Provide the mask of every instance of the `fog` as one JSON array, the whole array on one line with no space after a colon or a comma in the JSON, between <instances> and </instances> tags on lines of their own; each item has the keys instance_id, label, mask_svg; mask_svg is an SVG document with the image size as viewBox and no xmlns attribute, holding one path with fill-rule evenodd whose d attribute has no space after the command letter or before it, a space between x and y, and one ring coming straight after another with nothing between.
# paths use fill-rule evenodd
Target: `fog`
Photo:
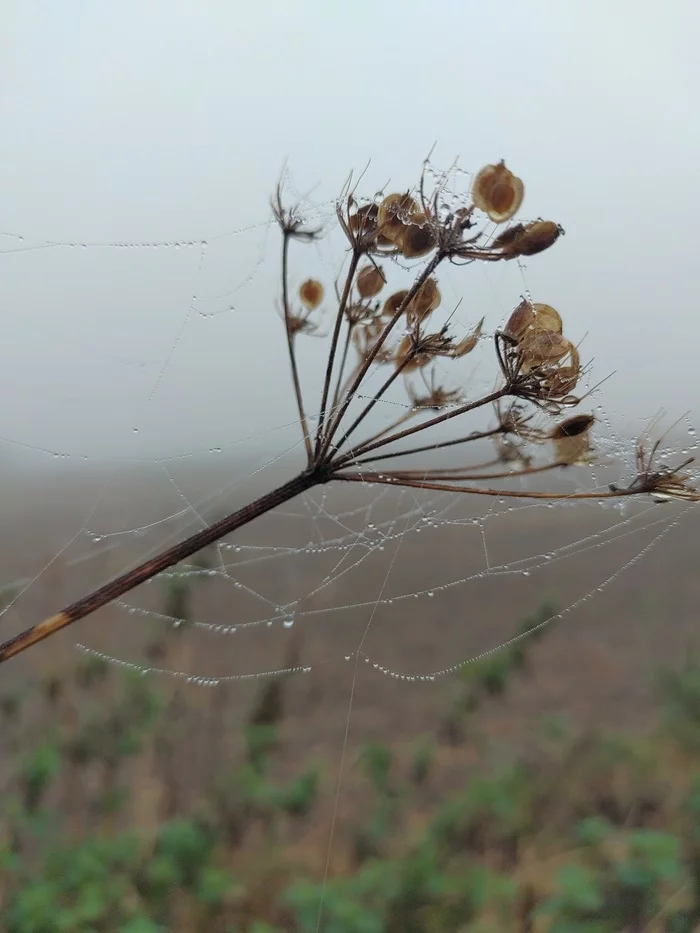
<instances>
[{"instance_id":1,"label":"fog","mask_svg":"<svg viewBox=\"0 0 700 933\"><path fill-rule=\"evenodd\" d=\"M567 232L551 251L528 261L524 276L515 268L448 270L449 289L465 326L482 316L494 327L527 286L535 299L555 305L602 379L606 411L633 419L650 417L663 405L672 417L696 408L700 378L697 365L696 215L700 192L700 135L696 105L700 74L696 45L700 19L697 3L676 1L665 10L649 1L450 3L254 3L198 2L44 3L7 1L0 38L0 216L0 316L3 338L1 437L4 454L51 466L53 451L97 461L168 456L228 446L255 433L266 452L299 440L293 430L282 439L265 432L294 418L280 321L275 306L280 251L270 219L269 198L286 163L291 193L307 194L325 217L350 170L365 171L362 191L412 186L430 149L439 168L458 160L469 172L501 158L526 182L523 216L557 219ZM293 254L296 279L311 271L330 283L343 251L311 249ZM306 370L321 367L321 344L304 348Z\"/></svg>"}]
</instances>

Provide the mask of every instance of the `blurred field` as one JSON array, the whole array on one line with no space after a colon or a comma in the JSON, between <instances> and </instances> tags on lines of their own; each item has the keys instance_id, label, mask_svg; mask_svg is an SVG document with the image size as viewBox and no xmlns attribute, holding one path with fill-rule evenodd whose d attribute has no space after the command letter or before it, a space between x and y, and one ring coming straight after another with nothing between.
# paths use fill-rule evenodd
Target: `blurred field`
<instances>
[{"instance_id":1,"label":"blurred field","mask_svg":"<svg viewBox=\"0 0 700 933\"><path fill-rule=\"evenodd\" d=\"M313 931L326 898L324 930L441 931L475 914L493 920L483 887L490 877L501 922L483 929L530 932L560 929L535 919L540 904L575 929L589 929L588 901L620 928L619 917L661 919L672 906L689 931L700 918L700 873L694 902L693 777L697 772L697 668L668 687L666 706L681 744L669 752L653 682L660 666L677 669L698 646L697 516L670 506L639 505L627 515L593 506L507 510L510 505L389 492L368 511L375 492L354 487L318 491L241 530L220 553L229 575L201 572L221 567L216 549L199 554L195 575L165 576L127 596L125 602L160 618L111 606L3 666L0 694L0 776L4 789L0 845L5 871L0 900L9 906L13 933L50 929L64 930ZM191 511L169 522L163 520L229 479L224 465L219 475L190 469L169 484L158 471L128 470L9 477L2 507L2 578L26 588L2 619L1 636L8 637L199 526ZM76 651L75 641L129 662L226 680L212 688L152 673L135 677ZM565 614L509 649L435 680L405 679L443 670L491 649L551 614L545 601ZM282 470L242 485L207 509L212 519L287 477ZM571 841L590 816L606 829L592 869ZM644 892L643 903L622 896L608 881L617 871ZM284 628L277 607L298 599L294 626ZM637 878L638 847L655 847L653 863ZM553 745L548 725L563 721L568 740ZM311 668L288 677L250 676L287 667ZM376 543L379 531L388 532L382 552L363 545L360 531ZM542 553L542 567L525 575L519 562ZM197 622L240 627L230 635L199 628ZM345 534L354 544L348 552L324 547ZM565 558L574 541L585 550ZM187 620L176 628L162 614ZM488 509L485 525L471 523ZM500 565L518 572L494 575Z\"/></svg>"},{"instance_id":2,"label":"blurred field","mask_svg":"<svg viewBox=\"0 0 700 933\"><path fill-rule=\"evenodd\" d=\"M357 648L371 617L362 651L376 663L401 673L419 674L442 669L498 645L547 596L562 610L592 591L645 548L661 525L563 560L528 575L489 576L428 596L338 612L336 607L450 583L485 568L484 542L480 529L467 521L495 505L459 500L442 516L457 523L405 535L299 605L300 610L335 610L298 619L292 629L261 624L226 636L196 629L182 635L181 669L197 675L219 677L278 669L290 663L313 666L311 673L295 677L288 687L291 713L286 722L292 749L315 747L334 753L343 741L354 663L343 659ZM534 717L545 712L569 714L584 724L644 725L648 717L648 673L655 664L679 662L698 635L697 515L687 514L666 536L609 585L554 622L532 657L532 676L514 684L511 697L492 711L484 728L499 735L526 736ZM157 526L142 537L129 534L93 544L84 534L59 554L84 523L106 476L94 471L79 477L54 471L49 484L41 474L9 479L5 488L27 491L5 499L2 517L2 579L29 577L46 568L1 621L3 638L38 620L147 555L171 533L198 528L191 514L180 525ZM243 590L217 578L193 578L191 590L193 619L230 625L268 615L271 608L247 596L246 586L281 604L313 589L336 564L339 554L288 555L235 570ZM371 663L359 663L348 739L351 743L390 736L407 740L434 729L451 677L429 682L408 682L377 673ZM494 517L484 526L490 566L554 550L621 521L620 514L583 505L573 509L537 508ZM2 669L6 684L71 662L75 640L130 661L144 662L144 646L167 631L167 624L111 607L34 649ZM112 477L88 528L117 531L160 519L184 506L162 475L124 471ZM299 547L311 534L303 504L295 503L241 531L232 543ZM255 679L227 682L224 701L227 742L261 683ZM193 470L177 479L190 500L228 477L223 465L218 476ZM350 510L369 499L366 490L341 488L324 492L329 513ZM239 487L219 508L232 507L289 475L281 470ZM163 612L167 581L157 581L127 598L132 604ZM389 496L370 515L375 524L398 514L398 498ZM339 524L319 518L314 533L324 540L339 536ZM658 505L644 519L669 523L679 508ZM197 714L199 687L186 714L195 725ZM367 515L359 514L345 524L360 528ZM226 560L240 560L240 554L224 552ZM416 505L404 498L403 509ZM621 527L626 534L638 525Z\"/></svg>"}]
</instances>

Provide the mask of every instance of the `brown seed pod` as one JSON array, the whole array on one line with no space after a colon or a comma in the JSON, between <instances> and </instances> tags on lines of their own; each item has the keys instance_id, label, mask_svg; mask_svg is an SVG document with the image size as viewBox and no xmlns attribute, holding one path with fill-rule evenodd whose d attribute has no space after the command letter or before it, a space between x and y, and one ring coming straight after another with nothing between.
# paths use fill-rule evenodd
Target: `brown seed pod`
<instances>
[{"instance_id":1,"label":"brown seed pod","mask_svg":"<svg viewBox=\"0 0 700 933\"><path fill-rule=\"evenodd\" d=\"M520 350L523 356L523 370L527 371L546 363L556 363L563 359L573 348L571 342L561 334L545 330L531 330L526 333L520 342Z\"/></svg>"},{"instance_id":2,"label":"brown seed pod","mask_svg":"<svg viewBox=\"0 0 700 933\"><path fill-rule=\"evenodd\" d=\"M492 240L491 246L494 248L502 248L507 246L516 241L525 232L525 225L521 223L517 223L505 230Z\"/></svg>"},{"instance_id":3,"label":"brown seed pod","mask_svg":"<svg viewBox=\"0 0 700 933\"><path fill-rule=\"evenodd\" d=\"M572 417L562 422L553 429L550 436L554 444L555 458L557 462L567 465L581 464L589 461L591 449L590 432L595 420L593 416L588 414L580 414Z\"/></svg>"},{"instance_id":4,"label":"brown seed pod","mask_svg":"<svg viewBox=\"0 0 700 933\"><path fill-rule=\"evenodd\" d=\"M357 288L360 295L363 299L367 299L372 298L379 294L386 282L386 279L381 268L372 264L363 267L359 272L357 278Z\"/></svg>"},{"instance_id":5,"label":"brown seed pod","mask_svg":"<svg viewBox=\"0 0 700 933\"><path fill-rule=\"evenodd\" d=\"M525 298L511 314L504 328L504 333L520 341L528 332L537 331L544 331L562 334L563 325L561 317L555 309L548 305L541 303L533 303Z\"/></svg>"},{"instance_id":6,"label":"brown seed pod","mask_svg":"<svg viewBox=\"0 0 700 933\"><path fill-rule=\"evenodd\" d=\"M436 281L433 277L429 277L422 284L409 304L407 310L407 320L409 324L414 325L421 322L431 314L439 305L441 301L441 295Z\"/></svg>"},{"instance_id":7,"label":"brown seed pod","mask_svg":"<svg viewBox=\"0 0 700 933\"><path fill-rule=\"evenodd\" d=\"M561 226L552 221L538 220L526 225L518 224L510 228L494 240L492 245L497 248L501 248L508 258L533 255L542 251L553 245L563 232Z\"/></svg>"},{"instance_id":8,"label":"brown seed pod","mask_svg":"<svg viewBox=\"0 0 700 933\"><path fill-rule=\"evenodd\" d=\"M537 221L528 225L516 244L519 255L533 255L542 251L553 245L563 232L561 227L553 221Z\"/></svg>"},{"instance_id":9,"label":"brown seed pod","mask_svg":"<svg viewBox=\"0 0 700 933\"><path fill-rule=\"evenodd\" d=\"M516 340L520 339L525 332L532 326L535 318L532 303L525 299L513 310L504 328L504 333Z\"/></svg>"},{"instance_id":10,"label":"brown seed pod","mask_svg":"<svg viewBox=\"0 0 700 933\"><path fill-rule=\"evenodd\" d=\"M482 318L471 333L454 346L452 354L455 358L462 358L472 351L476 346L481 335L485 318Z\"/></svg>"},{"instance_id":11,"label":"brown seed pod","mask_svg":"<svg viewBox=\"0 0 700 933\"><path fill-rule=\"evenodd\" d=\"M424 257L434 250L437 244L437 240L434 230L428 223L428 219L424 213L417 213L413 218L411 223L405 225L394 235L394 240L402 255L407 259Z\"/></svg>"},{"instance_id":12,"label":"brown seed pod","mask_svg":"<svg viewBox=\"0 0 700 933\"><path fill-rule=\"evenodd\" d=\"M324 294L324 290L322 284L316 280L312 279L308 279L299 287L299 297L307 309L314 310L320 305L323 300Z\"/></svg>"},{"instance_id":13,"label":"brown seed pod","mask_svg":"<svg viewBox=\"0 0 700 933\"><path fill-rule=\"evenodd\" d=\"M481 169L475 177L472 186L472 197L475 205L487 214L492 221L499 223L509 220L521 206L524 195L524 186L522 180L507 169L503 160L497 164L488 165Z\"/></svg>"},{"instance_id":14,"label":"brown seed pod","mask_svg":"<svg viewBox=\"0 0 700 933\"><path fill-rule=\"evenodd\" d=\"M393 294L386 299L381 312L381 317L387 319L391 319L396 313L401 305L405 300L408 294L408 290L402 290Z\"/></svg>"},{"instance_id":15,"label":"brown seed pod","mask_svg":"<svg viewBox=\"0 0 700 933\"><path fill-rule=\"evenodd\" d=\"M378 210L378 223L383 236L395 243L397 238L403 231L404 226L411 222L415 215L419 214L419 207L417 203L408 193L402 194L395 193L387 196L380 204Z\"/></svg>"}]
</instances>

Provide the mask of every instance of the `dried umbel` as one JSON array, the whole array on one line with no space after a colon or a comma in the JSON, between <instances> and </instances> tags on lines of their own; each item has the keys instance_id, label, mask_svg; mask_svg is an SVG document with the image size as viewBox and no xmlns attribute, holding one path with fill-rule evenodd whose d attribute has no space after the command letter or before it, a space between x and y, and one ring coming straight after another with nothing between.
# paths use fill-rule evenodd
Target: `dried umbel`
<instances>
[{"instance_id":1,"label":"dried umbel","mask_svg":"<svg viewBox=\"0 0 700 933\"><path fill-rule=\"evenodd\" d=\"M483 317L460 336L453 321L456 306L446 307L440 286L441 266L503 261L541 253L557 242L563 230L553 221L516 222L490 241L479 227L477 211L484 211L495 224L513 219L523 200L524 183L500 162L487 165L474 178L471 201L454 208L455 198L447 195L445 176L439 176L432 194L425 191L425 174L416 188L361 204L349 182L335 209L349 248L343 277L332 290L336 297L317 418L309 419L297 353L299 335L318 331L312 316L324 302L324 285L315 279L304 280L294 300L289 284L290 246L317 240L322 231L308 227L299 207L284 207L280 185L272 205L282 238L281 301L294 394L307 465L286 483L146 561L43 622L0 645L0 662L85 616L290 499L331 481L381 484L497 498L600 499L647 495L658 501L700 499L687 470L691 457L672 467L658 461L659 443L638 446L636 474L627 485L577 492L503 485L514 474L534 481L550 471L575 468L593 457L594 420L591 414L579 414L549 423L581 400L575 396L582 374L578 349L565 333L560 313L548 304L521 301L501 329L485 340ZM495 349L496 379L485 392L469 392L471 353ZM378 299L394 266L377 267L375 256L411 261L411 282L401 282L384 301ZM477 450L470 462L456 467L442 466L439 455L446 449ZM476 430L469 417L479 412L495 413L495 423ZM416 470L393 468L397 457L422 458ZM495 455L484 465L478 454L480 443L495 444ZM369 416L383 410L384 420L368 430ZM452 389L444 389L444 369L452 367ZM396 420L386 415L399 407Z\"/></svg>"},{"instance_id":2,"label":"dried umbel","mask_svg":"<svg viewBox=\"0 0 700 933\"><path fill-rule=\"evenodd\" d=\"M472 196L475 206L483 211L496 223L502 223L512 218L520 208L524 195L524 186L522 181L504 166L506 162L502 161L496 164L488 165L481 169L474 179L472 189Z\"/></svg>"}]
</instances>

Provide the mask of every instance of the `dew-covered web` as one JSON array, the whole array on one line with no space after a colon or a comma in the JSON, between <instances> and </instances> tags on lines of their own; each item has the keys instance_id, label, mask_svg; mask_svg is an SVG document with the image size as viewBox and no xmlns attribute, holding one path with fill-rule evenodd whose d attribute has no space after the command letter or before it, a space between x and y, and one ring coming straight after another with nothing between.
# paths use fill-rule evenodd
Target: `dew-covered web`
<instances>
[{"instance_id":1,"label":"dew-covered web","mask_svg":"<svg viewBox=\"0 0 700 933\"><path fill-rule=\"evenodd\" d=\"M17 544L7 561L0 630L4 639L287 480L304 466L304 449L290 388L279 300L279 236L271 220L244 228L158 242L124 242L46 241L26 230L0 235L0 312L8 334L6 388L17 401L3 415L4 526ZM633 423L605 405L604 373L593 371L584 379L585 409L595 414L595 459L549 475L545 487L565 494L555 501L471 496L458 492L359 483L318 486L139 587L67 632L78 650L154 677L178 678L203 687L281 675L333 671L347 662L354 671L343 748L347 741L359 668L396 680L431 683L534 632L513 633L518 618L549 594L555 607L537 628L581 619L587 603L609 589L679 527L692 507L686 502L659 504L648 498L572 500L566 494L626 485L634 478L637 436L657 437L668 424ZM439 273L444 318L463 336L483 314L487 319L477 347L459 371L444 367L445 386L460 384L468 393L489 392L496 376L492 334L529 290L527 267L515 261L493 267L446 267ZM303 217L328 229L325 239L293 251L292 290L311 275L324 282L329 299L345 253L332 204L302 204ZM299 363L310 414L316 414L328 341L310 336L299 341ZM415 413L415 404L399 382L374 407L368 435ZM694 428L684 415L660 445L659 458L675 462L696 450ZM414 465L421 469L493 461L494 447L486 440L472 451L449 450ZM174 628L182 628L189 647L183 668L164 665L152 649ZM371 371L354 404L371 399L383 376ZM416 268L388 262L391 289ZM466 174L454 169L455 210L470 181ZM530 477L514 475L502 485L511 490L534 488ZM493 415L490 410L470 421L466 430L482 430ZM587 329L574 320L569 326L580 340ZM327 336L333 321L328 311L319 330Z\"/></svg>"},{"instance_id":2,"label":"dew-covered web","mask_svg":"<svg viewBox=\"0 0 700 933\"><path fill-rule=\"evenodd\" d=\"M2 233L2 313L22 364L12 371L20 412L7 419L0 440L9 460L8 481L20 488L34 468L47 489L54 480L70 490L75 507L62 541L48 554L39 528L29 550L43 557L7 583L4 614L30 624L24 608L33 590L58 563L69 584L74 572L83 586L93 587L220 517L298 470L303 449L289 396L278 306L278 245L274 223L265 221L242 229L160 242L47 242L26 233ZM280 673L288 666L251 664L246 640L255 639L258 659L267 656L261 644L292 628L322 633L321 644L292 667L299 674L342 658L361 660L379 673L406 680L434 680L510 642L495 631L491 643L469 648L468 628L457 658L453 647L417 669L376 651L359 621L371 614L373 629L410 615L412 629L427 630L441 600L447 601L457 625L474 619L459 619L459 605L490 616L488 586L542 575L545 587L563 576L581 577L579 592L566 591L566 603L542 625L563 619L619 578L677 526L690 506L658 507L647 499L584 503L471 497L456 493L360 484L352 489L327 486L312 490L113 603L109 628L121 650L107 650L99 618L82 625L78 647L125 666L207 685ZM494 381L491 335L523 295L529 297L526 267L520 262L479 271L447 267L440 276L444 307L458 333L475 325L474 306L487 316L488 325L463 377L475 392ZM561 491L605 490L610 482L627 483L635 474L635 445L628 421L606 409L596 388L587 403L596 416L595 461L560 472L553 481ZM206 667L171 671L143 659L146 634L184 622L166 610L168 587L191 583L190 637L204 639ZM296 282L312 274L331 285L344 249L332 225L335 205L302 203L302 216L327 227L327 237L295 254ZM319 392L325 342L310 338L300 346L300 362L310 400ZM377 403L372 431L412 411L402 387ZM659 451L672 457L695 450L694 432L686 417L677 426L688 442ZM578 573L584 554L605 556L591 580ZM64 414L49 425L38 414L47 396ZM454 207L468 185L468 175L453 169ZM371 372L357 402L370 398L378 380ZM492 454L485 441L475 462ZM396 279L409 270L394 262ZM50 301L56 314L38 313ZM520 476L508 488L529 482Z\"/></svg>"}]
</instances>

